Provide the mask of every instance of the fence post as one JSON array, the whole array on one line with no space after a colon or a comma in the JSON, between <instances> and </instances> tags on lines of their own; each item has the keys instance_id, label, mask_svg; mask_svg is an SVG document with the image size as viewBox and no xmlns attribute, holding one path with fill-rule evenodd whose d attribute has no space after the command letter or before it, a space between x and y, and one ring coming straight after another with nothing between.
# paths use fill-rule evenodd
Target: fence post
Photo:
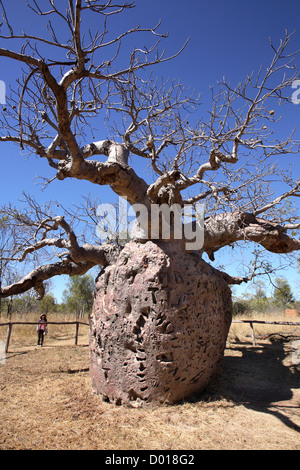
<instances>
[{"instance_id":1,"label":"fence post","mask_svg":"<svg viewBox=\"0 0 300 470\"><path fill-rule=\"evenodd\" d=\"M79 327L79 323L77 320L75 327L75 345L79 344L78 343L78 339Z\"/></svg>"},{"instance_id":2,"label":"fence post","mask_svg":"<svg viewBox=\"0 0 300 470\"><path fill-rule=\"evenodd\" d=\"M256 346L255 334L254 331L253 324L250 320L249 324L250 323L251 330L252 340L253 346Z\"/></svg>"},{"instance_id":3,"label":"fence post","mask_svg":"<svg viewBox=\"0 0 300 470\"><path fill-rule=\"evenodd\" d=\"M12 330L12 325L13 327L12 323L9 323L8 326L6 341L5 346L5 353L9 352L8 351L10 339Z\"/></svg>"}]
</instances>

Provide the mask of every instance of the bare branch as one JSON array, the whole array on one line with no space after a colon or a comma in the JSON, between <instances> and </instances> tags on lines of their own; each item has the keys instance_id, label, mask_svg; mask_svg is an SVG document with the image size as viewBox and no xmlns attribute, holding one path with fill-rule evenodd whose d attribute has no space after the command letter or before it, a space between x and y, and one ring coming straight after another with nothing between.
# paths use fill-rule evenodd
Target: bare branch
<instances>
[{"instance_id":1,"label":"bare branch","mask_svg":"<svg viewBox=\"0 0 300 470\"><path fill-rule=\"evenodd\" d=\"M3 298L23 293L33 288L38 292L40 298L42 298L45 292L43 288L43 282L55 276L64 274L72 276L75 275L83 275L95 265L94 263L86 261L78 264L71 262L59 262L39 267L33 270L22 279L15 283L0 289L0 297Z\"/></svg>"},{"instance_id":2,"label":"bare branch","mask_svg":"<svg viewBox=\"0 0 300 470\"><path fill-rule=\"evenodd\" d=\"M300 189L300 181L298 181L296 185L289 191L276 198L276 199L262 207L255 210L253 213L256 216L262 213L267 211L271 208L280 203L282 200L287 198L291 196L300 196L299 187ZM295 227L296 226L292 227L295 228Z\"/></svg>"},{"instance_id":3,"label":"bare branch","mask_svg":"<svg viewBox=\"0 0 300 470\"><path fill-rule=\"evenodd\" d=\"M300 250L300 240L295 240L286 233L286 228L276 223L270 222L264 219L256 218L253 214L240 212L223 214L212 217L205 221L205 228L204 245L203 249L209 256L212 261L214 258L214 252L218 251L221 247L227 246L241 240L244 241L251 241L260 244L267 250L274 253L290 253L294 251Z\"/></svg>"},{"instance_id":4,"label":"bare branch","mask_svg":"<svg viewBox=\"0 0 300 470\"><path fill-rule=\"evenodd\" d=\"M116 194L126 198L130 204L143 203L148 209L152 203L195 203L201 200L206 201L205 240L203 249L213 259L214 253L223 247L241 241L251 241L274 253L288 253L299 250L300 242L287 233L300 227L296 214L289 214L287 210L289 198L300 197L299 180L274 166L274 156L296 153L300 148L292 132L286 138L274 139L274 128L279 120L277 103L290 102L290 86L299 75L294 63L295 53L289 53L288 48L292 35L287 34L277 47L271 42L273 57L267 69L260 68L257 74L250 73L241 84L233 86L223 78L217 90L211 89L212 105L207 122L195 121L193 113L199 111L200 97L177 81L164 81L145 74L145 70L178 57L189 41L177 52L169 54L160 48L162 41L167 35L160 32L160 22L152 28L135 27L118 31L115 36L108 36L108 22L133 7L133 3L93 0L66 0L62 2L26 0L32 12L45 22L45 37L13 30L3 9L6 35L1 37L15 47L0 50L0 56L19 62L23 67L23 76L17 80L17 90L12 90L0 118L2 132L0 142L15 142L30 153L34 152L46 160L53 171L46 180L73 178L99 185L109 185ZM1 258L28 262L33 257L44 255L58 256L61 262L35 269L17 285L3 288L1 296L33 286L42 293L42 281L53 273L80 272L96 264L107 264L119 250L113 246L95 246L75 234L74 222L55 214L50 209L40 210L32 200L30 215L10 209L7 213L17 228L23 227L16 250ZM122 54L125 40L147 34L152 40L147 45L135 46L125 63ZM150 167L150 183L138 176L134 168L139 156ZM90 123L95 118L107 125L109 135L98 135ZM99 14L103 30L90 30L90 13ZM279 197L272 187L278 180L284 182L289 188ZM268 220L257 217L268 212ZM46 49L51 57L43 58ZM191 189L189 195L182 192Z\"/></svg>"}]
</instances>

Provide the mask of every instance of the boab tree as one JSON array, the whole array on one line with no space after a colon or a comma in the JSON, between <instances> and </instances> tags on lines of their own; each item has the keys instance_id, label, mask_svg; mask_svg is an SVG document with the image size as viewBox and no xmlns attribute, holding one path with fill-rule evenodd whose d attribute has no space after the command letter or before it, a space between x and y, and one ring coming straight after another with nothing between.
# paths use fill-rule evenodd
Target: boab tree
<instances>
[{"instance_id":1,"label":"boab tree","mask_svg":"<svg viewBox=\"0 0 300 470\"><path fill-rule=\"evenodd\" d=\"M282 210L282 202L300 194L298 181L275 166L274 159L279 156L299 151L291 136L279 140L272 134L272 126L276 121L276 102L288 101L297 72L293 66L294 55L287 51L290 40L288 33L276 48L271 42L272 60L268 67L246 77L245 81L234 87L223 81L212 95L212 107L207 121L196 119L200 100L177 81L165 82L152 77L152 69L177 56L181 51L169 56L160 51L160 43L165 36L159 32L160 25L150 28L136 27L113 35L109 28L116 15L127 14L134 4L115 4L109 0L104 4L96 0L48 1L48 9L43 10L39 1L25 2L41 22L47 20L47 37L25 31L16 33L5 12L1 39L13 45L9 48L0 48L0 56L22 63L23 72L2 113L2 142L12 142L45 160L53 171L52 179L62 181L68 178L88 181L97 186L108 185L119 196L126 199L137 215L136 225L130 242L123 247L118 243L91 243L81 240L67 216L50 213L29 198L31 211L23 212L8 205L5 212L12 222L26 227L24 242L19 245L19 258L14 253L14 259L26 260L32 254L53 246L58 260L36 267L19 281L1 288L1 297L18 294L34 287L42 297L44 280L62 274L79 275L98 265L102 266L96 284L90 335L91 374L93 388L105 398L116 403L174 402L206 387L217 370L222 357L231 320L231 293L228 285L247 281L215 269L202 259L205 252L212 261L216 251L239 242L253 242L274 253L290 253L300 248L300 242L288 233L299 228L295 215ZM188 224L179 209L205 201L205 218ZM127 39L145 40L145 34L154 39L152 45L132 48L125 58ZM109 125L109 139L100 134L95 140L91 125L101 120ZM137 174L140 160L150 166L150 183ZM287 189L283 194L274 195L271 185L275 180L285 182ZM162 207L170 207L172 211L163 210L154 227L152 214ZM102 31L92 28L102 20Z\"/></svg>"}]
</instances>

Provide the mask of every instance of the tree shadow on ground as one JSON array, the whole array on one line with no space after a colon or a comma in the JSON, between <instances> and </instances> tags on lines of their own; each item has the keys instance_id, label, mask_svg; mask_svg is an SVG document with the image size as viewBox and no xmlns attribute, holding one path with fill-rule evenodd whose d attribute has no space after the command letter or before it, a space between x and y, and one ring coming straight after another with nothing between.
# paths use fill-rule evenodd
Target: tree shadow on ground
<instances>
[{"instance_id":1,"label":"tree shadow on ground","mask_svg":"<svg viewBox=\"0 0 300 470\"><path fill-rule=\"evenodd\" d=\"M300 415L299 400L295 398L293 390L300 390L300 370L299 365L293 365L291 360L286 360L292 356L293 351L290 344L282 339L275 336L270 342L261 344L256 347L252 347L247 343L239 343L229 347L223 360L222 369L222 374L214 384L215 391L220 394L236 403L241 404L253 410L270 414L276 417L289 427L300 433L300 426L293 421L295 417L300 423Z\"/></svg>"},{"instance_id":2,"label":"tree shadow on ground","mask_svg":"<svg viewBox=\"0 0 300 470\"><path fill-rule=\"evenodd\" d=\"M17 356L29 354L28 353L31 351L29 350L25 351L22 351L10 353L6 353L5 357L5 361L13 358Z\"/></svg>"}]
</instances>

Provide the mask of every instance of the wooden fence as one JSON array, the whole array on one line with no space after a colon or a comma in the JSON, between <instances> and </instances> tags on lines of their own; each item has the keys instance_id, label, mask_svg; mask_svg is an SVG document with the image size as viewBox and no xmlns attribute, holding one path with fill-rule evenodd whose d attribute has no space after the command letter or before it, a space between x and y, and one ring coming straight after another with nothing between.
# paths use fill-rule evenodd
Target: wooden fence
<instances>
[{"instance_id":1,"label":"wooden fence","mask_svg":"<svg viewBox=\"0 0 300 470\"><path fill-rule=\"evenodd\" d=\"M2 326L6 326L8 327L5 345L5 353L9 352L8 351L12 330L13 325L33 325L37 326L37 322L8 322L6 323L0 323L0 327ZM75 329L74 344L76 345L78 344L79 326L80 324L89 326L89 323L82 322L78 321L64 322L53 322L49 321L48 320L47 325L75 325Z\"/></svg>"},{"instance_id":2,"label":"wooden fence","mask_svg":"<svg viewBox=\"0 0 300 470\"><path fill-rule=\"evenodd\" d=\"M254 329L253 324L263 324L282 325L287 325L300 326L300 322L277 321L273 321L255 320L232 320L232 323L248 323L250 324L252 340L253 346L256 346L256 342Z\"/></svg>"},{"instance_id":3,"label":"wooden fence","mask_svg":"<svg viewBox=\"0 0 300 470\"><path fill-rule=\"evenodd\" d=\"M300 326L300 322L276 321L251 320L232 320L232 323L248 323L250 324L252 340L253 346L256 346L256 342L254 329L253 324L264 324L281 325L285 325ZM9 322L5 323L0 323L0 327L2 326L6 326L8 327L5 345L5 353L9 352L8 351L12 330L13 325L37 325L37 322ZM89 323L82 322L78 321L66 322L52 322L48 321L47 325L53 324L56 325L75 325L75 329L74 344L78 345L79 325L84 325L89 326Z\"/></svg>"}]
</instances>

